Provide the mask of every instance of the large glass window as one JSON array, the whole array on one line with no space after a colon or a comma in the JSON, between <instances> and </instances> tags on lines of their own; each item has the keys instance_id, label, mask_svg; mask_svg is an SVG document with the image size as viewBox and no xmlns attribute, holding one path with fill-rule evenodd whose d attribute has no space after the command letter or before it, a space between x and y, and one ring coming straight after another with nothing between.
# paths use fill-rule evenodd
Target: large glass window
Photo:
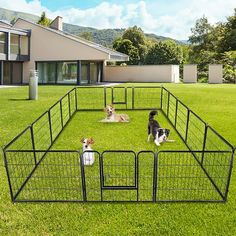
<instances>
[{"instance_id":1,"label":"large glass window","mask_svg":"<svg viewBox=\"0 0 236 236\"><path fill-rule=\"evenodd\" d=\"M88 84L89 82L89 63L87 62L82 62L81 65L81 74L80 83L83 84Z\"/></svg>"},{"instance_id":2,"label":"large glass window","mask_svg":"<svg viewBox=\"0 0 236 236\"><path fill-rule=\"evenodd\" d=\"M28 46L29 40L28 36L20 36L21 38L21 55L28 55Z\"/></svg>"},{"instance_id":3,"label":"large glass window","mask_svg":"<svg viewBox=\"0 0 236 236\"><path fill-rule=\"evenodd\" d=\"M4 85L13 84L21 84L22 82L22 62L3 62L3 83Z\"/></svg>"},{"instance_id":4,"label":"large glass window","mask_svg":"<svg viewBox=\"0 0 236 236\"><path fill-rule=\"evenodd\" d=\"M76 84L77 82L77 62L60 62L58 63L57 64L57 83L61 83Z\"/></svg>"},{"instance_id":5,"label":"large glass window","mask_svg":"<svg viewBox=\"0 0 236 236\"><path fill-rule=\"evenodd\" d=\"M11 34L10 37L10 53L13 54L19 54L19 35L13 34Z\"/></svg>"},{"instance_id":6,"label":"large glass window","mask_svg":"<svg viewBox=\"0 0 236 236\"><path fill-rule=\"evenodd\" d=\"M90 83L93 84L97 83L98 77L98 64L93 62L91 62L90 65Z\"/></svg>"},{"instance_id":7,"label":"large glass window","mask_svg":"<svg viewBox=\"0 0 236 236\"><path fill-rule=\"evenodd\" d=\"M39 63L38 62L37 67L39 74L39 83L55 83L56 81L56 63L52 62L48 63L46 62L42 62L44 63Z\"/></svg>"},{"instance_id":8,"label":"large glass window","mask_svg":"<svg viewBox=\"0 0 236 236\"><path fill-rule=\"evenodd\" d=\"M3 65L3 83L4 85L8 85L11 84L11 66L10 62L4 62Z\"/></svg>"},{"instance_id":9,"label":"large glass window","mask_svg":"<svg viewBox=\"0 0 236 236\"><path fill-rule=\"evenodd\" d=\"M5 44L6 46L5 42L6 44L6 33L2 32L0 32L0 53L6 53L5 48L6 48Z\"/></svg>"}]
</instances>

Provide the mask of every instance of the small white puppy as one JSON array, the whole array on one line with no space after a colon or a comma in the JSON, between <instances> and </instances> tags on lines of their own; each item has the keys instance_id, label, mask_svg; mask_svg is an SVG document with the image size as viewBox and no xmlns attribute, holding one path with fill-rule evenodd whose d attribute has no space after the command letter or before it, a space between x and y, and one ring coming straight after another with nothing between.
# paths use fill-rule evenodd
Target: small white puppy
<instances>
[{"instance_id":1,"label":"small white puppy","mask_svg":"<svg viewBox=\"0 0 236 236\"><path fill-rule=\"evenodd\" d=\"M92 144L94 144L94 141L91 137L90 139L86 138L83 138L82 137L81 142L83 146L83 157L84 165L93 165L95 160L95 157L93 152L88 152L90 151L93 151L91 147ZM85 151L89 151L87 152Z\"/></svg>"}]
</instances>

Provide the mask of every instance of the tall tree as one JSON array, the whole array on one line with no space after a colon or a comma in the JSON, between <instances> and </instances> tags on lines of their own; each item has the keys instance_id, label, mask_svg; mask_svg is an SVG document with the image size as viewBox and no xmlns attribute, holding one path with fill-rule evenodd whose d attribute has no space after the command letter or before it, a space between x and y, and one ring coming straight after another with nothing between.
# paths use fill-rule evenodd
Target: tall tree
<instances>
[{"instance_id":1,"label":"tall tree","mask_svg":"<svg viewBox=\"0 0 236 236\"><path fill-rule=\"evenodd\" d=\"M113 46L114 49L122 53L124 53L128 55L129 57L129 62L126 63L128 64L133 64L131 65L138 64L140 59L138 49L135 47L133 45L131 41L127 39L118 38L118 39L114 41Z\"/></svg>"},{"instance_id":2,"label":"tall tree","mask_svg":"<svg viewBox=\"0 0 236 236\"><path fill-rule=\"evenodd\" d=\"M37 23L44 26L49 26L51 22L50 19L49 19L46 17L46 13L44 12L42 12L41 16L38 22Z\"/></svg>"},{"instance_id":3,"label":"tall tree","mask_svg":"<svg viewBox=\"0 0 236 236\"><path fill-rule=\"evenodd\" d=\"M178 64L182 63L183 57L183 55L182 48L175 43L174 41L169 40L167 41L162 41L158 42L151 47L148 52L146 58L146 64Z\"/></svg>"}]
</instances>

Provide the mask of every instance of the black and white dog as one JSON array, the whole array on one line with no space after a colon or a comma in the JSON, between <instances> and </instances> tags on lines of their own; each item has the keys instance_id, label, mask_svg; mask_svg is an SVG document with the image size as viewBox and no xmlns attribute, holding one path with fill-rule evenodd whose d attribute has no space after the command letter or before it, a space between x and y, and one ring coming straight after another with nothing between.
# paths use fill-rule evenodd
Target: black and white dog
<instances>
[{"instance_id":1,"label":"black and white dog","mask_svg":"<svg viewBox=\"0 0 236 236\"><path fill-rule=\"evenodd\" d=\"M161 128L159 124L154 118L155 115L157 115L157 111L151 111L149 114L148 131L148 143L150 140L151 135L152 135L154 139L154 143L158 146L160 146L160 143L165 142L166 142L170 132L170 130L165 128Z\"/></svg>"}]
</instances>

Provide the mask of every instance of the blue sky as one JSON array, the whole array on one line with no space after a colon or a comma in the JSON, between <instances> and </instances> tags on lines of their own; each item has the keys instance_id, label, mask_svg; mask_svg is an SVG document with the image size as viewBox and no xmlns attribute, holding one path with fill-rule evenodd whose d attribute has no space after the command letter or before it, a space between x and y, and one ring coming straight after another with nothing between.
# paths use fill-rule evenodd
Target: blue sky
<instances>
[{"instance_id":1,"label":"blue sky","mask_svg":"<svg viewBox=\"0 0 236 236\"><path fill-rule=\"evenodd\" d=\"M225 21L227 16L233 15L233 10L236 6L236 0L151 0L112 0L108 1L98 0L69 0L65 1L61 0L56 1L48 0L0 0L0 7L9 9L19 11L40 15L42 11L45 11L48 17L52 19L58 15L62 16L64 22L83 26L93 27L98 29L111 28L126 28L135 25L139 26L146 32L182 40L180 39L188 39L188 37L191 33L190 29L193 27L197 19L201 18L203 15L207 17L210 23L214 24L220 21Z\"/></svg>"}]
</instances>

